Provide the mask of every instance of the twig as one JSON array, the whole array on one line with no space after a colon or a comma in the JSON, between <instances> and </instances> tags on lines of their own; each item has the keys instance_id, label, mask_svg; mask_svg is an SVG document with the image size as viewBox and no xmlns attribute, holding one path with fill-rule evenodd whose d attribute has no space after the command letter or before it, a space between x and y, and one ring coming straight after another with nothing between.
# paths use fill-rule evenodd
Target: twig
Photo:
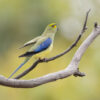
<instances>
[{"instance_id":1,"label":"twig","mask_svg":"<svg viewBox=\"0 0 100 100\"><path fill-rule=\"evenodd\" d=\"M87 21L90 10L90 8L88 12L87 10L86 16L83 27L79 35L74 43L67 49L63 52L55 56L50 58L46 58L41 60L42 59L39 59L36 61L35 62L33 65L20 74L13 79L19 79L27 74L31 71L33 70L31 69L34 69L39 63L48 62L56 59L64 55L70 51L70 50L74 48L80 39L87 28L86 25L87 25Z\"/></svg>"}]
</instances>

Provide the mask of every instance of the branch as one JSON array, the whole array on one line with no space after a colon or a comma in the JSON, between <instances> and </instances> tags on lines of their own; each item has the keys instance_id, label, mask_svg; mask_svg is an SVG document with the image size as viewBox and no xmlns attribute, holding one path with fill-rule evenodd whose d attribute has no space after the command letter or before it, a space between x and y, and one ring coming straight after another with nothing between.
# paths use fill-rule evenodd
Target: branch
<instances>
[{"instance_id":1,"label":"branch","mask_svg":"<svg viewBox=\"0 0 100 100\"><path fill-rule=\"evenodd\" d=\"M28 80L20 80L12 79L8 79L3 76L0 76L0 85L12 87L17 88L30 88L34 87L47 83L58 80L58 79L62 79L68 77L72 75L81 75L79 74L83 75L81 74L85 75L83 73L79 73L78 66L81 59L86 50L95 39L96 37L100 35L100 25L99 27L96 23L94 29L92 32L87 38L81 45L76 52L70 63L66 68L66 69L53 73L34 79Z\"/></svg>"},{"instance_id":2,"label":"branch","mask_svg":"<svg viewBox=\"0 0 100 100\"><path fill-rule=\"evenodd\" d=\"M74 48L80 39L87 28L86 25L87 25L87 21L90 10L86 13L86 16L83 27L79 35L74 43L67 49L63 52L55 56L50 58L46 58L41 60L42 59L39 59L33 63L33 65L20 74L13 79L19 79L27 74L35 68L39 63L48 62L56 59L66 54L72 49Z\"/></svg>"}]
</instances>

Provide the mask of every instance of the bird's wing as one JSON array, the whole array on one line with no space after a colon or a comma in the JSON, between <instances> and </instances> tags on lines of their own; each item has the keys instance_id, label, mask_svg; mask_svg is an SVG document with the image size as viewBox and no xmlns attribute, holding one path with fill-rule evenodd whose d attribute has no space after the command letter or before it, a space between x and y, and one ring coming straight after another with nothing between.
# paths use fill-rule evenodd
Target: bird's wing
<instances>
[{"instance_id":1,"label":"bird's wing","mask_svg":"<svg viewBox=\"0 0 100 100\"><path fill-rule=\"evenodd\" d=\"M31 48L28 52L25 53L18 57L20 57L31 56L35 54L39 53L49 48L49 47L52 43L52 39L50 38L46 38L45 40L36 44L35 48Z\"/></svg>"},{"instance_id":2,"label":"bird's wing","mask_svg":"<svg viewBox=\"0 0 100 100\"><path fill-rule=\"evenodd\" d=\"M42 37L40 36L37 37L27 42L21 47L19 49L23 48L30 45L34 44Z\"/></svg>"}]
</instances>

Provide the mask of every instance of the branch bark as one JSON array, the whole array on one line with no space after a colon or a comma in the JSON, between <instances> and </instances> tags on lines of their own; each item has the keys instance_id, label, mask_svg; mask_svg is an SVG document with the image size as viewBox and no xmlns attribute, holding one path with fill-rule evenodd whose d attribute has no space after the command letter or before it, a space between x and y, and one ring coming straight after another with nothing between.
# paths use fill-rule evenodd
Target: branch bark
<instances>
[{"instance_id":1,"label":"branch bark","mask_svg":"<svg viewBox=\"0 0 100 100\"><path fill-rule=\"evenodd\" d=\"M68 66L63 70L53 73L51 73L47 75L37 78L29 80L15 80L19 78L20 78L25 75L29 72L40 63L42 62L46 62L54 60L62 56L68 52L77 44L80 39L82 35L85 31L86 30L86 26L87 22L88 14L90 10L89 10L86 15L86 18L84 23L83 28L81 32L75 42L66 50L62 53L58 55L51 58L47 58L42 60L38 59L29 69L24 72L24 75L23 73L16 77L16 79L9 79L1 75L0 76L0 85L16 88L30 88L38 86L44 84L54 81L61 79L66 78L72 75L77 76L81 76L79 77L85 76L85 74L79 71L79 70L78 66L81 59L86 50L89 46L94 40L96 37L100 35L100 25L99 27L97 23L94 24L94 28L90 35L87 37L78 49L72 59L72 60Z\"/></svg>"},{"instance_id":2,"label":"branch bark","mask_svg":"<svg viewBox=\"0 0 100 100\"><path fill-rule=\"evenodd\" d=\"M78 49L73 57L71 62L70 63L66 68L66 69L53 73L34 79L28 80L20 80L12 79L8 79L3 76L0 76L0 85L12 87L19 88L30 88L38 86L49 82L56 81L56 80L66 78L72 75L81 75L83 74L84 76L84 73L80 73L78 69L78 66L81 59L86 50L89 46L95 39L96 37L100 35L100 26L97 25L97 22L94 26L94 29L91 33L87 38L85 41L84 39L84 41Z\"/></svg>"}]
</instances>

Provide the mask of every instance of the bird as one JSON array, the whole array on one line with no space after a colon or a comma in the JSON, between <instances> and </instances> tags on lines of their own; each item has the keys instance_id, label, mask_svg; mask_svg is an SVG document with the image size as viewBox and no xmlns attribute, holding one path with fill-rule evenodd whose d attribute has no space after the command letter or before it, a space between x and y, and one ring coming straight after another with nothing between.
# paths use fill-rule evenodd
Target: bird
<instances>
[{"instance_id":1,"label":"bird","mask_svg":"<svg viewBox=\"0 0 100 100\"><path fill-rule=\"evenodd\" d=\"M53 47L53 45L55 34L57 31L58 30L57 25L56 23L50 23L52 24L48 24L45 29L43 33L39 36L27 42L21 47L20 48L20 49L23 48L30 46L32 47L28 50L28 51L18 57L25 57L25 61L24 59L23 63L20 64L20 66L18 66L14 72L10 75L8 79L12 77L21 67L29 61L32 56L36 57L34 58L42 59L48 54L52 51Z\"/></svg>"}]
</instances>

